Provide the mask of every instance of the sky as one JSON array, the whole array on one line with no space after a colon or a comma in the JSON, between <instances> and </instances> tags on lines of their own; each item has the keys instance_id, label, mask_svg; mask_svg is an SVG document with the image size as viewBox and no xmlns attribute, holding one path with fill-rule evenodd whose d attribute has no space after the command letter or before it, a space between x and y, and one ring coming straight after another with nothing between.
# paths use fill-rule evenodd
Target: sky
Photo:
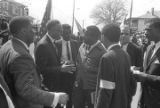
<instances>
[{"instance_id":1,"label":"sky","mask_svg":"<svg viewBox=\"0 0 160 108\"><path fill-rule=\"evenodd\" d=\"M83 22L85 27L89 25L94 24L94 21L90 17L91 12L96 5L102 1L103 0L75 0L75 16L76 18L82 26ZM53 19L57 19L61 21L63 23L67 23L71 24L72 22L73 4L73 0L52 0L52 7L53 5L52 13ZM151 11L151 8L153 8L156 10L160 10L160 0L133 0L133 11L132 16L135 17L140 16L144 14L148 11ZM29 8L29 12L30 16L32 16L37 19L38 19L37 22L41 22L41 20L43 16L47 2L49 0L14 0L20 2L28 6ZM127 0L127 5L129 11L130 8L130 4L131 0Z\"/></svg>"}]
</instances>

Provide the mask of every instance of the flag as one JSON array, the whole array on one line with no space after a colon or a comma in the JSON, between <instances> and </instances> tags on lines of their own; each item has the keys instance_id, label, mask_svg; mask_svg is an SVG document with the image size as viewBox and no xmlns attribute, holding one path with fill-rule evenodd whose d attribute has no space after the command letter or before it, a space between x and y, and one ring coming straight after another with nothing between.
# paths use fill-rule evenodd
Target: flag
<instances>
[{"instance_id":1,"label":"flag","mask_svg":"<svg viewBox=\"0 0 160 108\"><path fill-rule=\"evenodd\" d=\"M80 34L80 36L84 36L84 32L83 29L75 17L75 22L78 30Z\"/></svg>"},{"instance_id":2,"label":"flag","mask_svg":"<svg viewBox=\"0 0 160 108\"><path fill-rule=\"evenodd\" d=\"M52 5L52 0L48 0L48 2L46 6L45 12L41 23L40 32L40 36L43 36L47 31L46 26L47 22L51 19Z\"/></svg>"}]
</instances>

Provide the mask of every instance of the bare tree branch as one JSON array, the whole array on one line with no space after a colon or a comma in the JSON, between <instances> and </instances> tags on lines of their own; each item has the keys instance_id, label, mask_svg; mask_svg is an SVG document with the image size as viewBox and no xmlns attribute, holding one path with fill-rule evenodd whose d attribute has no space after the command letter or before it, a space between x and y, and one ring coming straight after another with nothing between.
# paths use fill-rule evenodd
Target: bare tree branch
<instances>
[{"instance_id":1,"label":"bare tree branch","mask_svg":"<svg viewBox=\"0 0 160 108\"><path fill-rule=\"evenodd\" d=\"M98 5L94 8L90 16L92 18L95 20L96 24L100 24L115 23L120 23L125 16L126 16L127 12L126 8L125 7L125 2L127 1L121 0L105 0L103 1Z\"/></svg>"}]
</instances>

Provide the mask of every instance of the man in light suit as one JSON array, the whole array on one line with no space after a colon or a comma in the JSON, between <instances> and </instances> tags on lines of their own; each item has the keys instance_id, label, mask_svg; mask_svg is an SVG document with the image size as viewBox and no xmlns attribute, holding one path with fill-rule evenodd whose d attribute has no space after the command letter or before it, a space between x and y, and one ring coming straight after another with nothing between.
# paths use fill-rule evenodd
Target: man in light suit
<instances>
[{"instance_id":1,"label":"man in light suit","mask_svg":"<svg viewBox=\"0 0 160 108\"><path fill-rule=\"evenodd\" d=\"M0 62L1 74L3 75L5 80L11 91L11 94L16 108L43 108L43 105L48 106L55 107L58 103L62 104L66 104L68 97L65 93L57 93L45 91L44 92L41 88L41 81L39 73L37 73L35 65L33 59L29 53L28 47L29 45L33 40L34 32L33 32L31 20L27 17L14 17L10 22L9 27L10 31L13 36L13 38L6 43L4 44L0 50Z\"/></svg>"},{"instance_id":2,"label":"man in light suit","mask_svg":"<svg viewBox=\"0 0 160 108\"><path fill-rule=\"evenodd\" d=\"M149 40L153 41L156 44L151 46L150 50L147 55L149 55L145 58L147 59L146 64L144 68L144 72L140 72L137 70L133 70L135 78L139 81L142 82L142 86L143 90L142 95L142 99L141 104L142 108L159 108L160 106L160 18L159 21L155 21L151 22L149 26L146 30L147 30L146 36L147 36Z\"/></svg>"},{"instance_id":3,"label":"man in light suit","mask_svg":"<svg viewBox=\"0 0 160 108\"><path fill-rule=\"evenodd\" d=\"M128 54L124 51L121 48L119 44L120 33L120 29L117 25L113 24L109 24L105 26L104 27L102 31L102 40L105 42L103 42L107 49L107 51L102 57L99 67L98 79L98 83L96 95L96 99L95 108L130 108L130 104L132 95L134 90L133 91L132 85L135 86L135 82L132 80L132 76L130 70L130 62Z\"/></svg>"},{"instance_id":4,"label":"man in light suit","mask_svg":"<svg viewBox=\"0 0 160 108\"><path fill-rule=\"evenodd\" d=\"M68 24L63 24L62 26L63 30L62 35L62 39L58 40L56 43L60 57L61 57L61 63L64 64L62 63L67 63L67 64L76 66L76 60L78 52L78 46L79 46L77 41L76 40L72 40L71 37L72 33L71 32L71 26ZM71 71L73 72L68 73L70 72L64 72L62 73L61 71L60 76L60 80L61 84L60 82L61 87L60 88L62 92L67 92L65 93L69 94L70 99L69 100L67 104L67 108L71 108L72 106L72 91L73 85L75 78L75 71Z\"/></svg>"},{"instance_id":5,"label":"man in light suit","mask_svg":"<svg viewBox=\"0 0 160 108\"><path fill-rule=\"evenodd\" d=\"M105 47L99 39L100 39L101 33L97 26L92 25L94 26L88 26L86 31L85 34L84 40L85 44L82 44L82 45L79 50L79 52L77 58L77 70L76 79L73 92L73 100L74 108L85 108L86 106L89 108L93 108L94 106L94 97L96 89L97 80L98 68L100 60L102 56L106 51Z\"/></svg>"},{"instance_id":6,"label":"man in light suit","mask_svg":"<svg viewBox=\"0 0 160 108\"><path fill-rule=\"evenodd\" d=\"M62 32L62 28L61 23L57 20L52 20L47 23L47 32L45 36L38 42L35 51L35 60L38 72L42 74L43 78L43 82L46 87L51 91L57 92L61 91L61 80L60 78L61 72L69 72L74 71L74 68L72 66L65 64L62 65L61 62L60 55L58 49L56 45L56 41L59 39Z\"/></svg>"}]
</instances>

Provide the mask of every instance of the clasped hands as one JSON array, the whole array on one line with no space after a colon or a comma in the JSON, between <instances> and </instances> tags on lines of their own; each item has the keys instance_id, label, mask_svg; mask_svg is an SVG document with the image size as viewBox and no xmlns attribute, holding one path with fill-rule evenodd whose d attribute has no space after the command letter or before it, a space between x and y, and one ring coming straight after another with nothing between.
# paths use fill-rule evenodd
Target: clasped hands
<instances>
[{"instance_id":1,"label":"clasped hands","mask_svg":"<svg viewBox=\"0 0 160 108\"><path fill-rule=\"evenodd\" d=\"M76 71L76 68L74 64L69 64L65 63L63 64L62 64L61 68L61 72L64 72L73 73L73 71Z\"/></svg>"},{"instance_id":2,"label":"clasped hands","mask_svg":"<svg viewBox=\"0 0 160 108\"><path fill-rule=\"evenodd\" d=\"M65 106L66 105L68 100L69 100L69 96L65 93L61 92L59 94L59 102L58 103L63 106Z\"/></svg>"}]
</instances>

